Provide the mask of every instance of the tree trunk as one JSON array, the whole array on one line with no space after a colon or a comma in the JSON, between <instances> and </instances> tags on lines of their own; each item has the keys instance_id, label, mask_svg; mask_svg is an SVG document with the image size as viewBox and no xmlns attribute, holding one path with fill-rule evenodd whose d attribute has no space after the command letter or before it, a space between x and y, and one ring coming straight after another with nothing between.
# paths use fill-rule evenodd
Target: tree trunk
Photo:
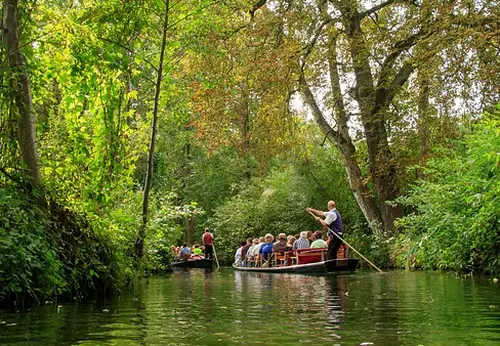
<instances>
[{"instance_id":1,"label":"tree trunk","mask_svg":"<svg viewBox=\"0 0 500 346\"><path fill-rule=\"evenodd\" d=\"M345 112L342 110L337 110L337 119L339 128L338 132L328 124L324 115L319 108L303 74L300 77L301 94L306 104L309 106L316 121L329 140L334 143L341 153L347 174L350 187L354 195L357 202L372 230L379 229L381 223L381 218L372 195L368 188L363 182L361 170L357 162L355 154L355 148L347 132L347 121ZM337 104L337 108L342 103L341 99ZM339 124L345 120L344 126ZM344 114L343 121L341 115Z\"/></svg>"},{"instance_id":2,"label":"tree trunk","mask_svg":"<svg viewBox=\"0 0 500 346\"><path fill-rule=\"evenodd\" d=\"M146 236L146 231L148 219L149 201L149 197L154 168L154 162L155 148L157 129L158 116L159 100L161 88L161 84L163 75L164 58L167 36L168 23L169 15L169 0L166 0L165 5L165 13L161 47L157 78L155 89L155 93L153 115L151 129L151 134L150 145L148 153L148 166L143 196L142 223L136 243L136 255L138 259L142 259L144 250L144 240Z\"/></svg>"},{"instance_id":3,"label":"tree trunk","mask_svg":"<svg viewBox=\"0 0 500 346\"><path fill-rule=\"evenodd\" d=\"M340 80L338 69L336 35L332 35L329 40L328 51L328 58L330 81L333 99L335 107L335 116L338 128L338 132L336 138L330 138L331 141L335 143L341 154L344 162L349 184L357 203L370 226L374 230L379 230L382 225L382 219L374 197L364 182L361 170L356 158L356 151L349 134L348 122L349 118L345 106L341 89Z\"/></svg>"},{"instance_id":4,"label":"tree trunk","mask_svg":"<svg viewBox=\"0 0 500 346\"><path fill-rule=\"evenodd\" d=\"M419 90L418 99L417 106L418 104L418 114L417 127L418 137L420 141L420 164L424 164L429 154L430 150L430 143L429 116L429 86L430 80L420 71L418 71L417 81ZM421 179L423 178L423 174L422 169L419 168L417 172L417 177Z\"/></svg>"},{"instance_id":5,"label":"tree trunk","mask_svg":"<svg viewBox=\"0 0 500 346\"><path fill-rule=\"evenodd\" d=\"M186 231L186 242L188 246L192 246L193 244L193 238L195 226L195 218L196 217L192 216L187 219Z\"/></svg>"},{"instance_id":6,"label":"tree trunk","mask_svg":"<svg viewBox=\"0 0 500 346\"><path fill-rule=\"evenodd\" d=\"M388 143L384 115L393 97L398 86L406 81L413 68L405 66L396 74L398 80L388 81L390 63L386 69L381 71L377 86L375 86L370 64L368 47L361 29L361 16L357 9L357 1L339 2L339 8L343 17L356 81L355 96L361 111L361 118L367 142L370 166L370 171L377 194L384 229L388 231L394 231L394 220L403 215L402 206L395 204L388 206L387 202L393 200L399 196L399 191L396 160L393 156Z\"/></svg>"},{"instance_id":7,"label":"tree trunk","mask_svg":"<svg viewBox=\"0 0 500 346\"><path fill-rule=\"evenodd\" d=\"M23 162L28 167L30 183L35 187L41 187L41 180L39 170L36 137L36 132L29 78L26 69L25 61L21 51L19 40L19 21L18 0L5 0L3 6L3 40L7 49L7 54L10 71L10 85L14 98L15 104L19 112L19 129L18 140Z\"/></svg>"}]
</instances>

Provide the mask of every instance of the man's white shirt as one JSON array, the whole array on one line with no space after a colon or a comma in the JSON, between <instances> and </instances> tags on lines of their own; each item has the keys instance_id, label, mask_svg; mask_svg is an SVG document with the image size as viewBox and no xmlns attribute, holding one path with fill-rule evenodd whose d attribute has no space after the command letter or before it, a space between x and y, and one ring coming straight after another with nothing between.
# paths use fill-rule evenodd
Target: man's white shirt
<instances>
[{"instance_id":1,"label":"man's white shirt","mask_svg":"<svg viewBox=\"0 0 500 346\"><path fill-rule=\"evenodd\" d=\"M329 225L337 219L337 215L334 211L337 209L335 208L327 212L325 212L323 213L325 217L325 222Z\"/></svg>"}]
</instances>

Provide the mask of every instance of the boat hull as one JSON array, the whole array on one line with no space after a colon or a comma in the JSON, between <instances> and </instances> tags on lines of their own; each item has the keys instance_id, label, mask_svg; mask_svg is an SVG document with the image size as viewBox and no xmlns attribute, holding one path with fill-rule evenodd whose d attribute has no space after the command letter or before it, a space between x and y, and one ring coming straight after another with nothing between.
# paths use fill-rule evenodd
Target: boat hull
<instances>
[{"instance_id":1,"label":"boat hull","mask_svg":"<svg viewBox=\"0 0 500 346\"><path fill-rule=\"evenodd\" d=\"M195 260L189 260L174 262L170 265L175 268L212 268L213 264L213 259L199 259Z\"/></svg>"},{"instance_id":2,"label":"boat hull","mask_svg":"<svg viewBox=\"0 0 500 346\"><path fill-rule=\"evenodd\" d=\"M239 271L273 273L305 273L322 274L334 272L339 272L354 271L358 265L359 259L349 258L348 259L328 260L326 261L297 265L264 268L260 267L238 267L233 265L233 268Z\"/></svg>"}]
</instances>

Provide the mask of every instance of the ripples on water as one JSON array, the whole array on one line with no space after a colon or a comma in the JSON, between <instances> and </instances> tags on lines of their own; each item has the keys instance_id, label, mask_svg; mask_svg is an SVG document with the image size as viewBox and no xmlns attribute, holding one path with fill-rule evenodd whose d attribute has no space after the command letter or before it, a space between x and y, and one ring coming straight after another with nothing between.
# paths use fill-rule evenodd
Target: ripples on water
<instances>
[{"instance_id":1,"label":"ripples on water","mask_svg":"<svg viewBox=\"0 0 500 346\"><path fill-rule=\"evenodd\" d=\"M313 345L358 345L366 342L381 345L500 345L500 286L487 279L457 278L454 274L429 272L404 272L398 271L382 274L363 272L347 275L316 276L233 272L232 268L211 272L195 270L145 280L136 285L133 291L109 302L66 305L59 308L48 306L26 313L0 313L0 344L31 345L196 345L246 344L277 345L303 343Z\"/></svg>"}]
</instances>

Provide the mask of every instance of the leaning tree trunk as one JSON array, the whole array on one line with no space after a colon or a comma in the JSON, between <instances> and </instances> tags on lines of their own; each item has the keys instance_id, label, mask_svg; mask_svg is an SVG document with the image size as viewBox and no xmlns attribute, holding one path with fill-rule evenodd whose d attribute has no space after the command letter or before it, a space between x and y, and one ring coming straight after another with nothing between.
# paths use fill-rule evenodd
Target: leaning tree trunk
<instances>
[{"instance_id":1,"label":"leaning tree trunk","mask_svg":"<svg viewBox=\"0 0 500 346\"><path fill-rule=\"evenodd\" d=\"M382 226L382 218L373 195L364 181L361 170L356 158L356 151L349 134L348 122L349 118L342 95L337 54L337 38L335 34L329 39L328 52L328 60L330 80L333 100L335 105L335 112L338 129L338 133L334 141L342 156L345 166L350 187L357 203L370 226L374 230L379 230Z\"/></svg>"},{"instance_id":2,"label":"leaning tree trunk","mask_svg":"<svg viewBox=\"0 0 500 346\"><path fill-rule=\"evenodd\" d=\"M345 165L348 181L352 192L365 218L373 230L379 229L382 221L374 199L371 193L365 183L355 155L355 148L347 132L347 121L345 112L341 110L337 111L337 120L338 130L334 130L327 121L325 116L318 105L313 94L308 85L303 74L300 76L300 91L305 103L308 105L316 121L326 136L339 150Z\"/></svg>"},{"instance_id":3,"label":"leaning tree trunk","mask_svg":"<svg viewBox=\"0 0 500 346\"><path fill-rule=\"evenodd\" d=\"M38 163L38 159L35 124L29 79L26 69L25 60L22 54L19 39L19 13L17 0L5 0L3 6L3 40L7 50L7 58L10 70L10 86L16 107L19 113L19 130L18 138L22 159L28 170L29 178L31 185L35 187L41 187L41 182Z\"/></svg>"},{"instance_id":4,"label":"leaning tree trunk","mask_svg":"<svg viewBox=\"0 0 500 346\"><path fill-rule=\"evenodd\" d=\"M337 128L333 128L329 123L317 103L314 95L308 85L303 72L300 77L300 91L305 103L308 105L316 121L326 136L339 150L344 163L350 188L354 196L356 201L369 225L373 231L380 230L383 223L379 208L373 195L366 184L364 179L356 157L356 149L351 140L348 127L349 115L346 109L340 85L339 68L337 58L337 47L336 42L338 34L331 30L328 42L328 54L327 58L329 67L330 84L331 88L334 107L333 108Z\"/></svg>"},{"instance_id":5,"label":"leaning tree trunk","mask_svg":"<svg viewBox=\"0 0 500 346\"><path fill-rule=\"evenodd\" d=\"M154 169L154 163L155 147L157 130L158 116L159 100L161 88L161 84L163 75L164 58L167 36L169 13L169 0L166 0L165 5L165 13L159 64L157 72L157 77L155 89L155 93L153 115L151 129L150 147L148 153L148 165L145 184L143 197L142 222L138 237L136 240L136 255L139 260L142 259L144 252L144 240L146 236L146 231L148 219L149 201L149 197Z\"/></svg>"},{"instance_id":6,"label":"leaning tree trunk","mask_svg":"<svg viewBox=\"0 0 500 346\"><path fill-rule=\"evenodd\" d=\"M362 15L357 11L357 1L338 2L338 9L341 11L353 66L356 84L354 93L361 112L361 118L366 138L370 165L370 171L377 194L384 228L389 231L394 231L394 220L403 215L402 206L395 204L388 205L387 201L392 201L399 196L399 191L397 171L397 162L391 151L388 140L384 116L389 106L399 89L407 80L414 69L412 65L404 64L396 73L393 79L388 78L394 70L393 63L395 58L389 55L384 63L376 84L374 82L367 49L368 45L361 28Z\"/></svg>"}]
</instances>

